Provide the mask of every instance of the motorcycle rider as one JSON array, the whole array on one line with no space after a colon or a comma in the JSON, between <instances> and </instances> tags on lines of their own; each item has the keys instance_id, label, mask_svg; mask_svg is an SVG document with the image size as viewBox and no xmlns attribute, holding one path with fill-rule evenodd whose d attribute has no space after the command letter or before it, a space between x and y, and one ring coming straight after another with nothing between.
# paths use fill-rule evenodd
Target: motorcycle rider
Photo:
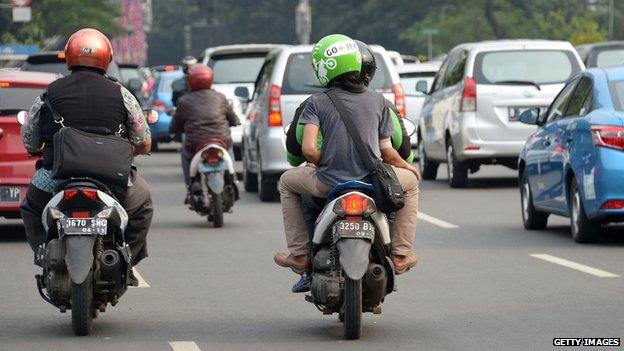
<instances>
[{"instance_id":1,"label":"motorcycle rider","mask_svg":"<svg viewBox=\"0 0 624 351\"><path fill-rule=\"evenodd\" d=\"M405 207L397 212L392 237L392 260L398 275L415 266L417 258L411 250L416 228L420 174L415 167L404 161L392 145L391 138L393 129L385 99L382 94L367 89L360 77L362 69L362 58L356 42L340 33L323 37L315 46L312 53L312 63L320 84L335 90L351 114L359 133L372 154L392 166L405 193ZM309 165L286 171L280 179L278 187L281 197L283 220L289 254L277 253L273 259L278 265L298 271L306 271L310 266L309 243L301 201L301 196L325 197L332 187L339 183L351 180L368 180L369 174L337 111L325 93L318 93L311 97L298 122L305 125L303 135L302 150ZM318 151L317 142L319 131L323 134L323 147Z\"/></svg>"},{"instance_id":2,"label":"motorcycle rider","mask_svg":"<svg viewBox=\"0 0 624 351\"><path fill-rule=\"evenodd\" d=\"M71 74L52 82L42 96L37 97L28 114L28 118L21 131L22 140L29 153L34 154L42 153L42 160L38 161L26 198L21 207L21 213L30 247L36 252L41 244L47 241L47 235L42 224L42 211L52 197L55 190L64 180L54 179L52 173L54 157L53 135L60 130L61 126L55 122L50 111L44 102L44 94L56 112L63 117L65 125L91 132L110 134L126 129L128 138L134 146L134 155L148 154L151 147L151 138L148 126L138 101L129 91L113 78L106 77L105 73L113 57L112 46L107 37L96 29L86 28L74 33L67 42L65 49L66 62ZM146 239L153 214L153 209L148 185L133 169L129 185L124 197L118 200L130 216L125 235L132 252L132 266L137 265L147 254Z\"/></svg>"},{"instance_id":3,"label":"motorcycle rider","mask_svg":"<svg viewBox=\"0 0 624 351\"><path fill-rule=\"evenodd\" d=\"M183 95L189 91L187 83L188 71L189 67L197 63L197 59L192 56L187 56L182 59L181 66L184 76L173 81L172 84L172 101L173 105L177 107L178 99Z\"/></svg>"},{"instance_id":4,"label":"motorcycle rider","mask_svg":"<svg viewBox=\"0 0 624 351\"><path fill-rule=\"evenodd\" d=\"M191 161L199 144L211 137L220 137L227 145L226 150L232 146L230 127L240 125L240 122L230 103L223 94L212 89L213 73L211 69L203 64L194 64L188 68L187 83L190 91L180 98L170 128L170 133L185 133L185 139L184 146L181 150L181 164L187 191L186 205L190 202L190 194L189 189L191 182L189 171Z\"/></svg>"}]
</instances>

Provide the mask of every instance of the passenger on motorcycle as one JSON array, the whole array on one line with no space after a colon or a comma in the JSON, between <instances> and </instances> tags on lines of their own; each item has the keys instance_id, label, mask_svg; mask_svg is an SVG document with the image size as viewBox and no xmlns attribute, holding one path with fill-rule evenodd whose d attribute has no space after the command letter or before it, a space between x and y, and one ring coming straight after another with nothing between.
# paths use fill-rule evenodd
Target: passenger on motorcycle
<instances>
[{"instance_id":1,"label":"passenger on motorcycle","mask_svg":"<svg viewBox=\"0 0 624 351\"><path fill-rule=\"evenodd\" d=\"M416 257L411 249L416 229L420 175L414 166L404 160L393 147L391 139L394 130L390 116L390 111L382 94L366 89L366 79L362 79L362 56L356 43L346 36L335 34L323 38L313 47L312 63L320 83L330 89L334 89L350 113L359 133L372 154L392 166L405 193L405 207L397 212L392 235L392 259L397 274L403 273L416 264ZM309 241L300 196L325 197L330 190L339 183L354 180L370 181L370 175L332 102L325 93L318 93L311 97L305 107L298 122L304 125L302 144L302 153L308 162L306 166L288 170L281 176L278 188L280 192L285 233L289 254L277 253L273 259L278 265L305 272L310 266ZM322 148L318 147L319 131L323 138ZM373 78L371 72L368 82Z\"/></svg>"},{"instance_id":2,"label":"passenger on motorcycle","mask_svg":"<svg viewBox=\"0 0 624 351\"><path fill-rule=\"evenodd\" d=\"M37 169L30 184L25 201L20 208L30 246L36 252L39 246L47 241L47 235L42 224L42 211L52 197L54 192L65 180L53 178L54 149L53 138L62 126L55 122L51 113L44 101L46 95L51 106L63 119L64 125L89 132L127 137L134 147L134 155L147 154L151 147L151 138L149 128L138 101L131 93L116 80L105 75L107 68L113 57L112 47L107 37L95 29L86 28L75 32L69 39L65 48L65 56L70 75L59 79L50 84L42 96L37 97L28 114L27 120L22 127L22 141L30 154L42 154L42 159L37 164ZM130 219L124 236L132 251L132 265L137 265L147 254L146 239L153 214L153 208L148 185L133 169L129 183L123 198L119 199Z\"/></svg>"},{"instance_id":3,"label":"passenger on motorcycle","mask_svg":"<svg viewBox=\"0 0 624 351\"><path fill-rule=\"evenodd\" d=\"M188 191L191 181L189 174L190 164L198 146L209 138L218 137L226 144L225 148L230 149L232 144L230 127L240 125L240 121L232 108L231 104L224 95L212 89L213 73L211 69L203 64L194 64L189 67L187 81L190 92L184 95L180 99L170 127L171 133L185 133L185 139L184 146L181 151L181 164L187 191L186 204L190 200Z\"/></svg>"}]
</instances>

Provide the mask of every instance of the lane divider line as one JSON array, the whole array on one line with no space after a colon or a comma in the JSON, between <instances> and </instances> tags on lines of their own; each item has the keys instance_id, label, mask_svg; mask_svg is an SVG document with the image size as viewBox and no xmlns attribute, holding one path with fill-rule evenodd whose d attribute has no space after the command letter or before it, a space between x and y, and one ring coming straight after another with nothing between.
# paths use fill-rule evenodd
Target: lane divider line
<instances>
[{"instance_id":1,"label":"lane divider line","mask_svg":"<svg viewBox=\"0 0 624 351\"><path fill-rule=\"evenodd\" d=\"M576 270L592 275L603 278L610 278L619 277L619 275L595 268L578 263L554 256L546 254L530 254L532 257L546 261L552 263Z\"/></svg>"},{"instance_id":2,"label":"lane divider line","mask_svg":"<svg viewBox=\"0 0 624 351\"><path fill-rule=\"evenodd\" d=\"M144 279L137 269L136 268L132 268L134 272L135 277L138 279L139 285L136 287L132 287L135 288L149 288L150 286Z\"/></svg>"},{"instance_id":3,"label":"lane divider line","mask_svg":"<svg viewBox=\"0 0 624 351\"><path fill-rule=\"evenodd\" d=\"M177 341L173 342L169 342L170 347L175 351L201 351L201 350L195 342L189 341Z\"/></svg>"},{"instance_id":4,"label":"lane divider line","mask_svg":"<svg viewBox=\"0 0 624 351\"><path fill-rule=\"evenodd\" d=\"M419 219L445 229L455 229L460 227L456 225L442 220L426 214L422 212L418 212L418 217Z\"/></svg>"}]
</instances>

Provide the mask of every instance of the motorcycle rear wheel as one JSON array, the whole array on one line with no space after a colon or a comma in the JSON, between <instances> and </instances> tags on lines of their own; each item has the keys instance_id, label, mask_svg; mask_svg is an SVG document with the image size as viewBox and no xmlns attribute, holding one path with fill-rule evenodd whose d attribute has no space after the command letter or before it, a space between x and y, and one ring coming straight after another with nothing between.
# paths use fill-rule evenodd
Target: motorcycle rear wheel
<instances>
[{"instance_id":1,"label":"motorcycle rear wheel","mask_svg":"<svg viewBox=\"0 0 624 351\"><path fill-rule=\"evenodd\" d=\"M361 279L357 280L353 280L348 277L345 277L344 292L345 296L344 305L344 322L345 338L349 340L359 339L361 335L362 302L362 284Z\"/></svg>"},{"instance_id":2,"label":"motorcycle rear wheel","mask_svg":"<svg viewBox=\"0 0 624 351\"><path fill-rule=\"evenodd\" d=\"M84 336L89 334L92 329L92 320L94 315L93 302L93 291L92 286L93 274L91 270L87 276L84 282L80 284L71 283L71 305L72 327L73 331L76 336Z\"/></svg>"},{"instance_id":3,"label":"motorcycle rear wheel","mask_svg":"<svg viewBox=\"0 0 624 351\"><path fill-rule=\"evenodd\" d=\"M212 194L211 196L212 218L213 224L215 228L219 228L223 226L223 212L224 214L223 200L221 194Z\"/></svg>"}]
</instances>

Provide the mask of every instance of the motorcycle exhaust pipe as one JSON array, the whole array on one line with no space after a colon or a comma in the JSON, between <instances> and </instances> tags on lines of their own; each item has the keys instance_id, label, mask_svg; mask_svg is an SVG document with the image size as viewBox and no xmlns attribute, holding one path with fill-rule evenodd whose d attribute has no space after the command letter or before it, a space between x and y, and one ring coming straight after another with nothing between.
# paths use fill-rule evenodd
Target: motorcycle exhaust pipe
<instances>
[{"instance_id":1,"label":"motorcycle exhaust pipe","mask_svg":"<svg viewBox=\"0 0 624 351\"><path fill-rule=\"evenodd\" d=\"M100 267L103 277L109 278L114 277L121 274L120 255L114 250L109 249L103 252L100 257Z\"/></svg>"},{"instance_id":2,"label":"motorcycle exhaust pipe","mask_svg":"<svg viewBox=\"0 0 624 351\"><path fill-rule=\"evenodd\" d=\"M381 264L371 263L368 268L363 280L363 302L365 306L374 306L381 302L381 300L386 296L387 277L386 270Z\"/></svg>"}]
</instances>

